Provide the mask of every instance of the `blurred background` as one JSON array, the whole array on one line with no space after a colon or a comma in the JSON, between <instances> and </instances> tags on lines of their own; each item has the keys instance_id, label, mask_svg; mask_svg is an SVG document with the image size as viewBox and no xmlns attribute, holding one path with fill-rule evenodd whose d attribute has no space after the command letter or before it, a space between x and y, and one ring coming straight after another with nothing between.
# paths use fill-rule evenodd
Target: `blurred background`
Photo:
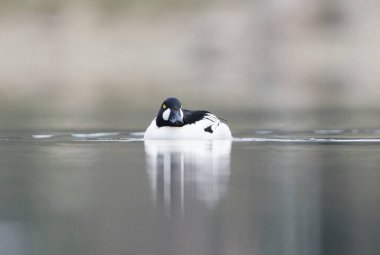
<instances>
[{"instance_id":1,"label":"blurred background","mask_svg":"<svg viewBox=\"0 0 380 255\"><path fill-rule=\"evenodd\" d=\"M186 109L207 109L229 120L233 129L243 129L243 122L258 128L284 128L291 129L315 127L332 128L380 128L380 109L380 2L373 0L303 0L242 0L238 1L222 0L93 0L0 0L0 129L82 129L144 129L155 115L161 102L168 96L178 96Z\"/></svg>"}]
</instances>

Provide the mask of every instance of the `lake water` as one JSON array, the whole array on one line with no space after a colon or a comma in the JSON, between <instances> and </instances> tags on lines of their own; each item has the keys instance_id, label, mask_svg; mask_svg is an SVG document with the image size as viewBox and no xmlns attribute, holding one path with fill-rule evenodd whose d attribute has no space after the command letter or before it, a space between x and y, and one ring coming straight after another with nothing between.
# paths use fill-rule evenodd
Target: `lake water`
<instances>
[{"instance_id":1,"label":"lake water","mask_svg":"<svg viewBox=\"0 0 380 255\"><path fill-rule=\"evenodd\" d=\"M157 254L161 255L190 254L240 255L249 254L269 255L288 254L380 254L380 248L380 188L380 130L318 130L302 131L250 130L236 133L234 141L196 142L144 142L140 131L123 131L80 132L66 131L13 131L0 133L0 254L93 254Z\"/></svg>"}]
</instances>

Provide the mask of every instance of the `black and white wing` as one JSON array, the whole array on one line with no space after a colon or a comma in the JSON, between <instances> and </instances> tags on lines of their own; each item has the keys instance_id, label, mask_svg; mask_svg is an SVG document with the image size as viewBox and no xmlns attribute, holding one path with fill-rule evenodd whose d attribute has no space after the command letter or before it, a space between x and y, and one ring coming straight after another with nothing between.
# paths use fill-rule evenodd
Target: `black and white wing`
<instances>
[{"instance_id":1,"label":"black and white wing","mask_svg":"<svg viewBox=\"0 0 380 255\"><path fill-rule=\"evenodd\" d=\"M221 122L216 116L211 113L207 111L194 111L183 109L183 113L184 115L183 119L185 125L195 124L199 126L206 132L213 133L216 128L218 127Z\"/></svg>"}]
</instances>

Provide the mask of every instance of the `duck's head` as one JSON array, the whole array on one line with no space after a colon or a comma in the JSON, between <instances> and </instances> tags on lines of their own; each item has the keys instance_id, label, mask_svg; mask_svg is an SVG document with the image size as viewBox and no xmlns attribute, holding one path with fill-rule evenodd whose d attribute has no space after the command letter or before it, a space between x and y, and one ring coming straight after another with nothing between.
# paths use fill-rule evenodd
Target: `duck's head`
<instances>
[{"instance_id":1,"label":"duck's head","mask_svg":"<svg viewBox=\"0 0 380 255\"><path fill-rule=\"evenodd\" d=\"M181 109L181 102L176 98L168 98L161 104L160 109L157 115L156 122L157 126L160 127L165 126L180 127L184 125L183 116L183 112Z\"/></svg>"}]
</instances>

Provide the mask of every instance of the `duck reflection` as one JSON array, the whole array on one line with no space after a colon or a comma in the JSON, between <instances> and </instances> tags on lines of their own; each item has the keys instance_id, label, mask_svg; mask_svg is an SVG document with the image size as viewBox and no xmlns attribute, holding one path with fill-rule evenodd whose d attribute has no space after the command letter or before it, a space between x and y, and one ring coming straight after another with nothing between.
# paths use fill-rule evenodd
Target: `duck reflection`
<instances>
[{"instance_id":1,"label":"duck reflection","mask_svg":"<svg viewBox=\"0 0 380 255\"><path fill-rule=\"evenodd\" d=\"M230 173L230 163L231 141L227 140L209 141L154 141L145 141L146 165L152 191L155 202L171 212L183 212L189 206L198 201L202 202L211 209L215 207L222 197L226 194L228 181Z\"/></svg>"}]
</instances>

